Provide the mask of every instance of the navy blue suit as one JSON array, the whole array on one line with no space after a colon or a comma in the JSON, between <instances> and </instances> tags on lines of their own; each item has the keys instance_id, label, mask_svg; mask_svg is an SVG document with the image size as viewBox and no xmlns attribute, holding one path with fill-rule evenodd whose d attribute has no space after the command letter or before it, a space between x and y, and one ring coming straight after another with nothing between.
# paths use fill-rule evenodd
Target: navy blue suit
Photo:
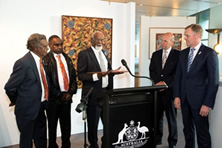
<instances>
[{"instance_id":1,"label":"navy blue suit","mask_svg":"<svg viewBox=\"0 0 222 148\"><path fill-rule=\"evenodd\" d=\"M179 97L181 101L181 107L182 111L184 128L184 132L186 144L186 148L194 148L195 142L194 125L195 125L197 137L198 145L199 148L211 148L211 141L209 131L209 124L208 117L203 117L199 115L200 109L203 104L211 108L214 108L215 99L219 84L218 58L216 52L210 48L202 44L193 61L189 72L187 72L187 65L190 48L187 48L181 51L177 69L175 81L174 94L175 97Z\"/></svg>"},{"instance_id":2,"label":"navy blue suit","mask_svg":"<svg viewBox=\"0 0 222 148\"><path fill-rule=\"evenodd\" d=\"M149 69L150 71L150 76L153 80L155 84L161 81L164 81L168 87L167 89L158 93L157 106L157 143L161 142L161 139L163 135L163 114L165 110L165 113L167 118L169 130L168 142L170 147L175 146L177 142L177 130L176 113L176 109L174 108L173 99L174 101L173 94L173 89L176 70L180 51L173 49L171 49L164 67L162 70L162 61L163 49L162 49L153 53Z\"/></svg>"},{"instance_id":3,"label":"navy blue suit","mask_svg":"<svg viewBox=\"0 0 222 148\"><path fill-rule=\"evenodd\" d=\"M35 146L38 148L46 148L47 143L46 142L46 118L44 114L44 110L47 104L42 104L41 101L42 91L40 78L35 61L33 57L29 51L25 56L18 60L16 62L13 68L13 71L8 81L5 86L6 93L10 99L11 103L15 104L15 112L17 124L18 128L20 132L20 148L27 148L32 147L32 139L34 139Z\"/></svg>"}]
</instances>

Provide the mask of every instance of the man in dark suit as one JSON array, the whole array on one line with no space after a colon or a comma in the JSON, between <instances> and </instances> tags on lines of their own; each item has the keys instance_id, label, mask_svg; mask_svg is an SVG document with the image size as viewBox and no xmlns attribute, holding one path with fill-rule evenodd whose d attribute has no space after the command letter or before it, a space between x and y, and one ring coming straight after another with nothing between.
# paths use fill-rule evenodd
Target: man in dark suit
<instances>
[{"instance_id":1,"label":"man in dark suit","mask_svg":"<svg viewBox=\"0 0 222 148\"><path fill-rule=\"evenodd\" d=\"M156 86L157 85L167 85L168 89L162 90L158 93L157 106L157 137L156 142L157 144L161 144L163 133L163 116L164 110L166 115L168 123L169 134L168 138L169 148L173 148L176 146L177 140L177 129L176 114L176 110L174 107L173 100L174 102L173 93L173 89L176 70L178 60L179 56L179 51L175 49L172 48L172 47L174 43L174 35L171 33L166 33L162 36L161 47L163 48L153 53L149 69L150 71L150 76L153 80Z\"/></svg>"},{"instance_id":2,"label":"man in dark suit","mask_svg":"<svg viewBox=\"0 0 222 148\"><path fill-rule=\"evenodd\" d=\"M185 141L186 143L185 148L195 148L195 136L194 129L196 129L197 141L199 148L211 148L211 137L209 131L209 123L208 119L209 111L213 108L215 101L216 94L218 89L219 81L218 58L216 52L212 49L200 43L203 31L201 26L197 24L191 24L185 28L185 38L188 48L181 51L178 64L175 81L175 97L174 104L177 109L181 108L182 112L184 128Z\"/></svg>"},{"instance_id":3,"label":"man in dark suit","mask_svg":"<svg viewBox=\"0 0 222 148\"><path fill-rule=\"evenodd\" d=\"M92 34L91 41L91 47L85 50L84 50L79 53L77 66L78 78L83 82L82 93L82 97L86 95L90 89L91 88L93 87L93 90L89 97L88 105L87 110L88 134L88 139L90 144L90 148L99 148L98 145L97 140L98 142L97 132L99 119L100 115L102 117L101 113L102 111L102 106L101 102L99 103L97 99L97 96L102 93L113 88L113 78L114 74L109 71L112 69L108 59L102 50L103 45L104 41L104 36L102 32L98 31L97 31ZM119 68L114 71L118 72Z\"/></svg>"},{"instance_id":4,"label":"man in dark suit","mask_svg":"<svg viewBox=\"0 0 222 148\"><path fill-rule=\"evenodd\" d=\"M58 148L56 141L57 133L56 135L57 127L58 120L59 118L61 130L62 148L70 148L71 144L70 145L71 125L71 110L72 96L76 93L77 89L76 76L76 72L72 62L68 55L63 52L63 41L56 35L54 35L49 38L48 43L49 41L50 52L43 58L45 62L50 84L49 87L49 101L48 116L49 138L49 148Z\"/></svg>"},{"instance_id":5,"label":"man in dark suit","mask_svg":"<svg viewBox=\"0 0 222 148\"><path fill-rule=\"evenodd\" d=\"M17 125L20 132L20 148L32 148L32 141L33 139L36 148L47 148L46 128L46 124L45 109L47 109L47 104L48 94L48 89L45 75L41 60L41 58L47 54L48 47L47 41L45 35L38 34L32 34L29 38L27 42L27 47L30 51L23 57L15 62L12 73L8 81L5 86L6 93L8 96L11 102L10 106L15 105L15 113Z\"/></svg>"}]
</instances>

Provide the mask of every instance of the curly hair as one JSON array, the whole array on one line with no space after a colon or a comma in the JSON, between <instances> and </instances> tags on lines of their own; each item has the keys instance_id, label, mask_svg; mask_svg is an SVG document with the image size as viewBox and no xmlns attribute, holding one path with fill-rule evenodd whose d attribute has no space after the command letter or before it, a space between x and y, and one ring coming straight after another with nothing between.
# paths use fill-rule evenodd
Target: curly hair
<instances>
[{"instance_id":1,"label":"curly hair","mask_svg":"<svg viewBox=\"0 0 222 148\"><path fill-rule=\"evenodd\" d=\"M35 33L33 34L28 38L27 45L26 44L28 50L29 49L31 51L35 50L33 49L40 46L41 46L41 45L40 41L45 39L46 41L46 36L42 34Z\"/></svg>"}]
</instances>

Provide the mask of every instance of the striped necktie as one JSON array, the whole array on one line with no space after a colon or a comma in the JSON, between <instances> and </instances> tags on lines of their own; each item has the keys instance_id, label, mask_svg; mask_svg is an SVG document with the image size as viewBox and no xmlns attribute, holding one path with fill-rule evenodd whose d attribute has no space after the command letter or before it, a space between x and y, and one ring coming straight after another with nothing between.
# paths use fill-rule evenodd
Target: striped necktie
<instances>
[{"instance_id":1,"label":"striped necktie","mask_svg":"<svg viewBox=\"0 0 222 148\"><path fill-rule=\"evenodd\" d=\"M187 68L187 72L191 71L190 70L191 65L193 61L193 59L195 48L191 48L190 55L189 53L188 59Z\"/></svg>"},{"instance_id":2,"label":"striped necktie","mask_svg":"<svg viewBox=\"0 0 222 148\"><path fill-rule=\"evenodd\" d=\"M167 50L163 50L164 54L162 58L162 70L164 68L167 58Z\"/></svg>"}]
</instances>

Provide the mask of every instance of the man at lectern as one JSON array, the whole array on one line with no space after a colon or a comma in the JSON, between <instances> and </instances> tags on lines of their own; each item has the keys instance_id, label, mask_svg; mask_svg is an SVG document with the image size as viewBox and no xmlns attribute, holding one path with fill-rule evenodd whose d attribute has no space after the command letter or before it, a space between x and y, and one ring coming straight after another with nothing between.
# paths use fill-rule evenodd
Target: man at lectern
<instances>
[{"instance_id":1,"label":"man at lectern","mask_svg":"<svg viewBox=\"0 0 222 148\"><path fill-rule=\"evenodd\" d=\"M93 87L93 91L92 92L89 96L87 111L88 133L88 139L90 144L90 148L99 148L97 141L98 141L97 132L98 127L99 117L102 117L101 112L102 114L102 102L98 102L97 97L98 95L107 91L113 88L113 78L114 74L118 74L123 73L119 71L120 68L117 69L113 71L112 70L110 63L107 57L104 53L102 49L103 49L104 38L105 38L103 33L99 31L97 31L92 34L91 39L91 47L87 49L80 52L78 56L77 70L79 81L80 79L83 83L82 92L82 96L85 96L87 94L91 87Z\"/></svg>"},{"instance_id":2,"label":"man at lectern","mask_svg":"<svg viewBox=\"0 0 222 148\"><path fill-rule=\"evenodd\" d=\"M176 110L174 107L174 102L173 91L174 81L179 54L178 50L172 48L172 47L174 43L174 36L173 34L168 32L169 33L165 33L162 37L161 46L163 48L153 53L149 69L150 71L150 76L153 80L156 86L157 85L167 85L168 89L162 90L158 93L157 104L157 135L156 144L158 145L162 143L163 129L163 115L164 111L167 119L169 134L168 138L169 148L175 148L177 141L177 127L176 114Z\"/></svg>"}]
</instances>

